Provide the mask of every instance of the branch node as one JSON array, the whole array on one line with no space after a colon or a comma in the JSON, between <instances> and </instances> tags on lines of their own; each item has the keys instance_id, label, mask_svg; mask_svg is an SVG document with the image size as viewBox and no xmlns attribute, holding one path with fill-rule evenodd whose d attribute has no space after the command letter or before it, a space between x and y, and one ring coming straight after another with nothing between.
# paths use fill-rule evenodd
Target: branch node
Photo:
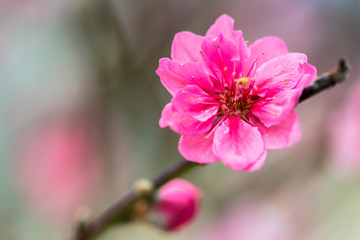
<instances>
[{"instance_id":1,"label":"branch node","mask_svg":"<svg viewBox=\"0 0 360 240\"><path fill-rule=\"evenodd\" d=\"M139 196L146 196L151 194L154 190L154 185L152 181L148 179L144 178L137 180L134 186L135 191L138 195Z\"/></svg>"}]
</instances>

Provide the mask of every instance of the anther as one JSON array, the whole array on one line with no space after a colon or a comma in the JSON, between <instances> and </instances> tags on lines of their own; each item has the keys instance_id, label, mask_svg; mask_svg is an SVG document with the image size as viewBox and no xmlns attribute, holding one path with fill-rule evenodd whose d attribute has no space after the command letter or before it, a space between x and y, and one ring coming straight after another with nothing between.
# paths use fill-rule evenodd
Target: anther
<instances>
[{"instance_id":1,"label":"anther","mask_svg":"<svg viewBox=\"0 0 360 240\"><path fill-rule=\"evenodd\" d=\"M203 53L203 50L200 50L200 53Z\"/></svg>"},{"instance_id":2,"label":"anther","mask_svg":"<svg viewBox=\"0 0 360 240\"><path fill-rule=\"evenodd\" d=\"M245 83L248 82L249 82L249 78L245 77L237 79L233 80L238 83L241 82Z\"/></svg>"},{"instance_id":3,"label":"anther","mask_svg":"<svg viewBox=\"0 0 360 240\"><path fill-rule=\"evenodd\" d=\"M227 71L228 68L226 67L224 67L224 71Z\"/></svg>"}]
</instances>

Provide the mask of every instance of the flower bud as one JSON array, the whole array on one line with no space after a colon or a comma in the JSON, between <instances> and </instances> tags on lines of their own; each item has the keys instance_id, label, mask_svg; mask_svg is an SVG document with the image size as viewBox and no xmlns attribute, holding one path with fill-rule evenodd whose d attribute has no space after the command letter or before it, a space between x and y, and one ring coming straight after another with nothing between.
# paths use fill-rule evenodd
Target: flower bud
<instances>
[{"instance_id":1,"label":"flower bud","mask_svg":"<svg viewBox=\"0 0 360 240\"><path fill-rule=\"evenodd\" d=\"M162 220L161 227L169 231L177 230L182 227L188 223L194 218L198 211L201 195L201 191L196 187L190 183L184 180L180 179L174 179L163 186L159 191L157 197L157 201L155 207L155 212L160 215Z\"/></svg>"}]
</instances>

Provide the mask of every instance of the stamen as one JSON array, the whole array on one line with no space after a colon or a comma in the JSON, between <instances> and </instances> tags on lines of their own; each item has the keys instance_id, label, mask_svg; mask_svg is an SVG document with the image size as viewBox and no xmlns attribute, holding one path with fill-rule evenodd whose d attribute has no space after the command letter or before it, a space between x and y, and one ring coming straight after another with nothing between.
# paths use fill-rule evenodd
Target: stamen
<instances>
[{"instance_id":1,"label":"stamen","mask_svg":"<svg viewBox=\"0 0 360 240\"><path fill-rule=\"evenodd\" d=\"M227 119L226 116L228 115L225 115L212 129L207 135L206 134L204 138L207 139L212 135L220 124L226 119Z\"/></svg>"},{"instance_id":2,"label":"stamen","mask_svg":"<svg viewBox=\"0 0 360 240\"><path fill-rule=\"evenodd\" d=\"M245 82L245 83L249 82L249 79L246 77L242 77L244 78L240 78L239 81L241 82Z\"/></svg>"}]
</instances>

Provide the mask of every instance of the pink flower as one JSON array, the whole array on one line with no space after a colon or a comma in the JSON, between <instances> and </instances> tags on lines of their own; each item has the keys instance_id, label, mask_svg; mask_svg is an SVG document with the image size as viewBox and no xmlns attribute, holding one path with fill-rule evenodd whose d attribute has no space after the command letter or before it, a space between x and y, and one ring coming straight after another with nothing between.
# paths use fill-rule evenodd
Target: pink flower
<instances>
[{"instance_id":1,"label":"pink flower","mask_svg":"<svg viewBox=\"0 0 360 240\"><path fill-rule=\"evenodd\" d=\"M188 223L194 218L198 211L201 194L200 190L187 181L180 179L174 179L166 184L160 189L157 197L156 212L160 213L163 217L164 221L163 227L167 230L176 230Z\"/></svg>"},{"instance_id":2,"label":"pink flower","mask_svg":"<svg viewBox=\"0 0 360 240\"><path fill-rule=\"evenodd\" d=\"M308 63L306 55L299 53L289 53L285 44L280 38L270 36L262 38L247 46L240 30L233 30L234 20L226 15L221 15L210 28L204 37L188 32L181 32L175 35L172 46L172 59L164 58L160 59L159 66L156 72L160 76L160 80L172 96L171 102L165 106L159 123L161 127L169 127L181 135L179 146L180 153L188 160L203 164L220 161L234 170L244 170L253 171L259 169L263 165L268 149L279 149L293 145L301 138L301 130L297 114L294 109L303 90L307 86L316 78L316 68Z\"/></svg>"},{"instance_id":3,"label":"pink flower","mask_svg":"<svg viewBox=\"0 0 360 240\"><path fill-rule=\"evenodd\" d=\"M359 105L360 99L360 81L358 81L346 101L344 106L336 112L332 118L330 118L331 122L330 129L330 134L329 143L334 165L335 168L347 174L352 173L358 173L360 170L360 143L358 139L360 132L360 109Z\"/></svg>"},{"instance_id":4,"label":"pink flower","mask_svg":"<svg viewBox=\"0 0 360 240\"><path fill-rule=\"evenodd\" d=\"M57 120L49 122L33 130L23 141L19 148L18 159L15 170L15 175L18 189L29 207L46 220L49 220L56 224L62 224L67 223L74 218L75 211L81 206L89 204L98 192L101 179L101 167L97 152L94 147L90 126L85 123L81 120Z\"/></svg>"}]
</instances>

